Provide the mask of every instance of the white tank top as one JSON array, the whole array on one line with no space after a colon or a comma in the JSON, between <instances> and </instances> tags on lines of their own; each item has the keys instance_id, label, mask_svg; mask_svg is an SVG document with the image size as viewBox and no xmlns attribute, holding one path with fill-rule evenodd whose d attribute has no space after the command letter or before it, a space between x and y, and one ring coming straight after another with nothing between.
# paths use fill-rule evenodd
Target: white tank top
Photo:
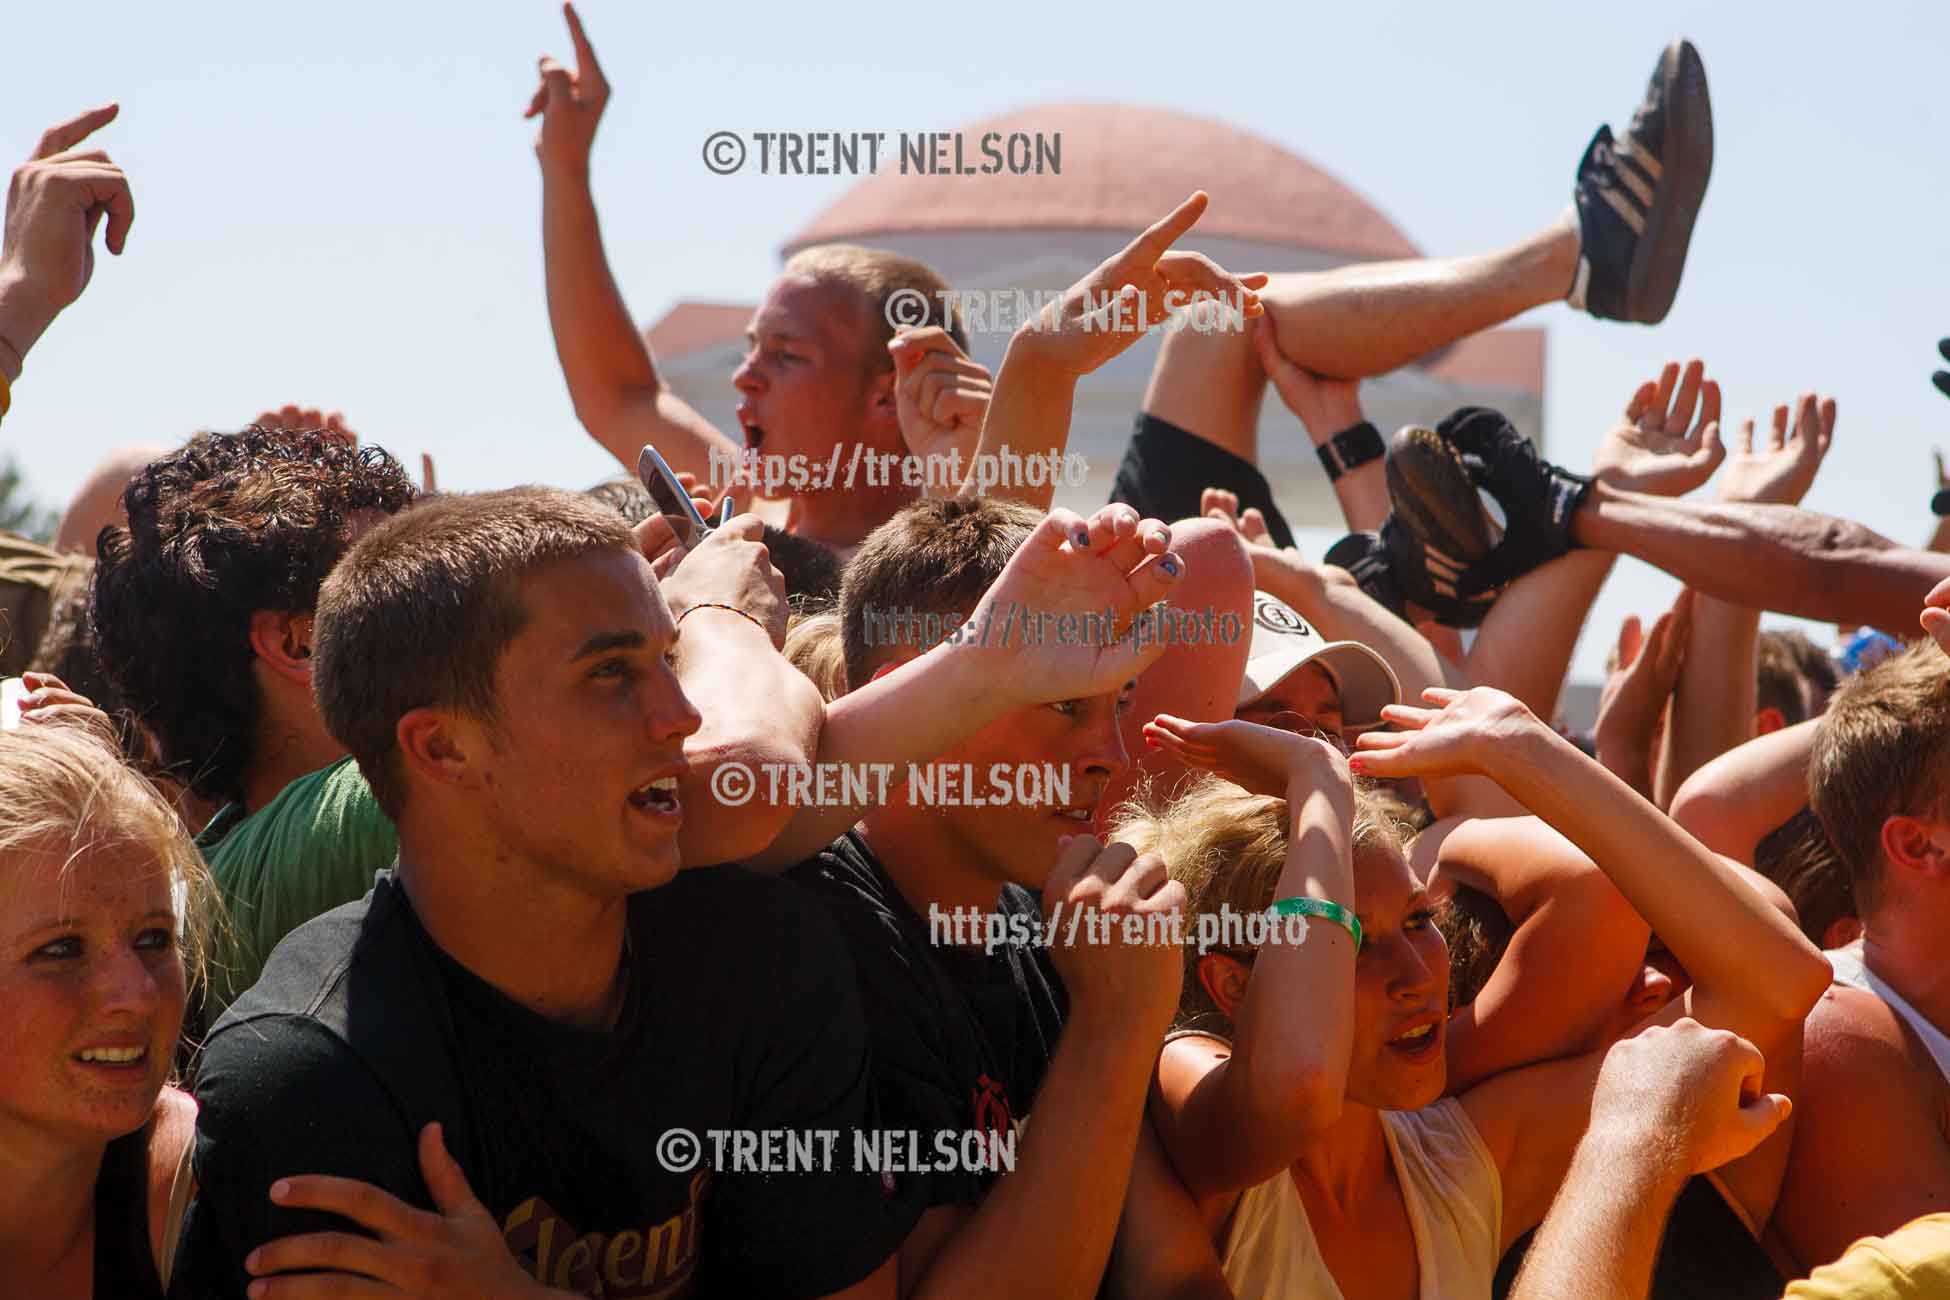
<instances>
[{"instance_id":1,"label":"white tank top","mask_svg":"<svg viewBox=\"0 0 1950 1300\"><path fill-rule=\"evenodd\" d=\"M1488 1300L1499 1257L1502 1183L1495 1162L1459 1101L1449 1097L1419 1111L1380 1111L1385 1139L1400 1185L1416 1248L1420 1300ZM1244 1192L1233 1216L1224 1252L1224 1274L1238 1300L1344 1299L1324 1262L1289 1170L1282 1173Z\"/></svg>"},{"instance_id":2,"label":"white tank top","mask_svg":"<svg viewBox=\"0 0 1950 1300\"><path fill-rule=\"evenodd\" d=\"M1950 1080L1950 1037L1928 1020L1889 985L1867 968L1863 958L1863 943L1859 939L1850 945L1824 953L1835 971L1835 982L1875 994L1906 1021L1918 1036L1947 1080Z\"/></svg>"}]
</instances>

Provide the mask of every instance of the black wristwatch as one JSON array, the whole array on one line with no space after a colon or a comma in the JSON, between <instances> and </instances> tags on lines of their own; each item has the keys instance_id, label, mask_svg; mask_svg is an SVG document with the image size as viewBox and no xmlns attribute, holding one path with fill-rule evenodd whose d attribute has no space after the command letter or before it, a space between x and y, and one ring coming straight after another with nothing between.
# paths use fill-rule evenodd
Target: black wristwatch
<instances>
[{"instance_id":1,"label":"black wristwatch","mask_svg":"<svg viewBox=\"0 0 1950 1300\"><path fill-rule=\"evenodd\" d=\"M1386 454L1386 446L1376 427L1365 420L1332 436L1328 441L1317 448L1317 453L1330 482L1336 480L1349 471L1371 462L1382 459Z\"/></svg>"},{"instance_id":2,"label":"black wristwatch","mask_svg":"<svg viewBox=\"0 0 1950 1300\"><path fill-rule=\"evenodd\" d=\"M1931 501L1931 511L1938 517L1950 516L1950 488L1945 488L1935 493Z\"/></svg>"}]
</instances>

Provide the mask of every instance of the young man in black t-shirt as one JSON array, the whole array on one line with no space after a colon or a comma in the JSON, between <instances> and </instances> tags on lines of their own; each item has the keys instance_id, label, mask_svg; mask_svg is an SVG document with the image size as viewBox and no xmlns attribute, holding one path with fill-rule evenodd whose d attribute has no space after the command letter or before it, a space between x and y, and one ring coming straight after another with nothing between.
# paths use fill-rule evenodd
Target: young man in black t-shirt
<instances>
[{"instance_id":1,"label":"young man in black t-shirt","mask_svg":"<svg viewBox=\"0 0 1950 1300\"><path fill-rule=\"evenodd\" d=\"M927 1210L900 1252L900 1285L957 1294L1091 1296L1099 1286L1125 1200L1151 1071L1180 984L1176 943L1122 943L1122 920L1174 917L1184 901L1160 859L1094 839L1103 791L1128 764L1118 725L1132 687L1111 693L1023 708L992 722L939 760L984 775L993 765L1052 764L1069 774L1070 796L1065 806L928 806L896 797L793 874L827 900L850 942L872 1035L875 1078L886 1125L919 1133L922 1150L963 1149L966 1134L1008 1145L1034 1109L1010 1168L936 1168L920 1179ZM846 571L841 610L848 682L856 687L920 655L923 645L886 643L873 609L967 618L1042 517L1027 507L990 500L933 500L910 506L869 537ZM1161 527L1124 506L1099 513L1127 530ZM1009 939L985 952L990 925ZM1108 933L1080 908L1108 913ZM1040 926L1055 934L1047 948L1033 940Z\"/></svg>"},{"instance_id":2,"label":"young man in black t-shirt","mask_svg":"<svg viewBox=\"0 0 1950 1300\"><path fill-rule=\"evenodd\" d=\"M676 622L628 528L609 509L566 493L525 489L436 500L377 527L337 567L320 595L315 676L323 715L400 829L400 862L367 897L296 929L210 1037L198 1079L197 1199L188 1216L176 1287L182 1297L237 1297L259 1276L273 1298L307 1269L358 1274L418 1295L893 1295L892 1253L915 1213L846 1161L816 1173L712 1172L711 1129L839 1133L870 1126L866 1035L847 954L823 912L790 886L729 867L677 872L683 740L701 725L670 664L683 623L711 618L768 643L767 630L732 606L692 604ZM726 574L686 574L691 566L762 564L748 519L689 555L668 584L703 578L722 591Z\"/></svg>"}]
</instances>

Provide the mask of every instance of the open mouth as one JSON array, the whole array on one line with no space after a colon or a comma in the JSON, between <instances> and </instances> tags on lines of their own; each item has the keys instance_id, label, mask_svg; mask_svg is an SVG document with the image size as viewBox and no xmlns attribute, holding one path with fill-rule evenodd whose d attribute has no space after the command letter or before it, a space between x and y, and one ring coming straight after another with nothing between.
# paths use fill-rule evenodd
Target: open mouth
<instances>
[{"instance_id":1,"label":"open mouth","mask_svg":"<svg viewBox=\"0 0 1950 1300\"><path fill-rule=\"evenodd\" d=\"M748 408L741 406L736 413L736 417L742 429L748 449L759 450L765 439L765 432L753 419Z\"/></svg>"},{"instance_id":2,"label":"open mouth","mask_svg":"<svg viewBox=\"0 0 1950 1300\"><path fill-rule=\"evenodd\" d=\"M1413 1061L1420 1062L1433 1058L1440 1048L1441 1040L1438 1021L1430 1019L1421 1022L1386 1042L1389 1048Z\"/></svg>"},{"instance_id":3,"label":"open mouth","mask_svg":"<svg viewBox=\"0 0 1950 1300\"><path fill-rule=\"evenodd\" d=\"M1059 809L1052 812L1051 816L1086 827L1094 821L1095 810L1093 806L1068 809Z\"/></svg>"},{"instance_id":4,"label":"open mouth","mask_svg":"<svg viewBox=\"0 0 1950 1300\"><path fill-rule=\"evenodd\" d=\"M84 1064L101 1068L120 1069L130 1069L144 1066L147 1056L147 1047L99 1047L84 1049L74 1054L74 1059Z\"/></svg>"},{"instance_id":5,"label":"open mouth","mask_svg":"<svg viewBox=\"0 0 1950 1300\"><path fill-rule=\"evenodd\" d=\"M666 776L646 783L632 791L629 796L629 802L638 810L661 816L675 816L681 814L681 804L678 791L678 777Z\"/></svg>"}]
</instances>

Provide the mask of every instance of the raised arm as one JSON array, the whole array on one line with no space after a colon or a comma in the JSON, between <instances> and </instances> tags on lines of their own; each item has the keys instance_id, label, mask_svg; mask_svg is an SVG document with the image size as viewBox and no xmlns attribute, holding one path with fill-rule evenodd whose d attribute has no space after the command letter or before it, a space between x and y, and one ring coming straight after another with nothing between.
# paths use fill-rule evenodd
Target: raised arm
<instances>
[{"instance_id":1,"label":"raised arm","mask_svg":"<svg viewBox=\"0 0 1950 1300\"><path fill-rule=\"evenodd\" d=\"M977 461L999 455L1003 445L1021 457L1061 455L1067 447L1076 382L1125 350L1147 331L1167 319L1169 307L1200 291L1223 299L1223 305L1250 317L1262 312L1255 290L1266 283L1265 275L1234 276L1198 253L1172 251L1172 244L1190 230L1208 204L1201 190L1067 290L1064 296L1014 333L998 373L978 446ZM962 491L1021 501L1048 510L1056 484L1005 483L983 489L971 474Z\"/></svg>"},{"instance_id":2,"label":"raised arm","mask_svg":"<svg viewBox=\"0 0 1950 1300\"><path fill-rule=\"evenodd\" d=\"M1752 738L1757 701L1757 646L1759 611L1753 604L1703 598L1695 609L1693 633L1675 696L1671 724L1658 775L1655 803L1668 808L1681 785L1705 763ZM1787 405L1775 407L1767 436L1756 447L1754 421L1744 422L1716 494L1721 502L1753 502L1798 505L1813 481L1832 440L1836 417L1835 401L1802 394L1791 431Z\"/></svg>"},{"instance_id":3,"label":"raised arm","mask_svg":"<svg viewBox=\"0 0 1950 1300\"><path fill-rule=\"evenodd\" d=\"M1728 864L1504 693L1480 688L1466 693L1436 690L1424 696L1437 708L1397 706L1386 712L1405 731L1365 734L1353 764L1362 772L1384 778L1476 770L1490 776L1601 866L1690 975L1692 1015L1760 1043L1776 1041L1785 1025L1797 1026L1832 979L1828 964L1790 922Z\"/></svg>"},{"instance_id":4,"label":"raised arm","mask_svg":"<svg viewBox=\"0 0 1950 1300\"><path fill-rule=\"evenodd\" d=\"M964 625L969 635L947 641L853 689L827 706L818 742L821 763L904 765L929 762L1003 714L1026 705L1105 694L1134 679L1164 651L1156 640L1139 647L1130 636L1110 645L1063 644L1060 637L1029 644L985 632L997 610L1109 611L1121 623L1171 593L1185 570L1182 558L1170 549L1170 530L1158 520L1141 520L1130 506L1111 505L1086 520L1070 511L1053 511L1027 539ZM865 814L867 805L839 801L795 810L784 832L746 864L761 869L794 865L828 844Z\"/></svg>"},{"instance_id":5,"label":"raised arm","mask_svg":"<svg viewBox=\"0 0 1950 1300\"><path fill-rule=\"evenodd\" d=\"M556 350L578 419L593 438L633 474L641 445L653 441L672 466L711 482L712 453L735 460L742 448L665 387L611 273L605 254L590 183L590 149L610 90L572 4L564 6L578 65L573 75L547 56L540 60L540 83L525 116L543 118L536 145L543 180L543 231L548 308Z\"/></svg>"},{"instance_id":6,"label":"raised arm","mask_svg":"<svg viewBox=\"0 0 1950 1300\"><path fill-rule=\"evenodd\" d=\"M1760 890L1747 884L1740 868L1713 854L1616 777L1551 731L1508 695L1480 688L1467 694L1435 690L1426 696L1437 708L1396 707L1387 712L1405 731L1366 734L1354 764L1380 778L1470 770L1489 775L1597 862L1691 977L1683 1013L1746 1038L1768 1056L1768 1088L1786 1093L1798 1068L1801 1022L1833 977L1827 962ZM1540 1066L1489 1080L1464 1099L1504 1172L1507 1202L1506 1233L1541 1218L1581 1129L1598 1062L1591 1054L1558 1065ZM1751 1219L1765 1220L1778 1190L1783 1147L1777 1143L1751 1161L1734 1192Z\"/></svg>"},{"instance_id":7,"label":"raised arm","mask_svg":"<svg viewBox=\"0 0 1950 1300\"><path fill-rule=\"evenodd\" d=\"M1464 665L1472 683L1510 692L1541 718L1552 718L1571 658L1590 609L1611 570L1616 556L1585 549L1556 558L1511 583L1487 616ZM1684 364L1666 363L1657 379L1643 381L1601 439L1593 461L1593 480L1663 495L1687 492L1710 477L1724 453L1720 438L1721 392L1697 358Z\"/></svg>"},{"instance_id":8,"label":"raised arm","mask_svg":"<svg viewBox=\"0 0 1950 1300\"><path fill-rule=\"evenodd\" d=\"M29 160L13 173L6 200L4 235L0 235L0 379L8 388L22 373L24 358L60 312L77 300L88 284L94 265L92 238L98 224L107 217L105 247L116 256L122 252L135 214L127 178L102 150L75 148L88 136L117 117L118 106L110 103L47 129Z\"/></svg>"},{"instance_id":9,"label":"raised arm","mask_svg":"<svg viewBox=\"0 0 1950 1300\"><path fill-rule=\"evenodd\" d=\"M1692 612L1698 602L1691 592L1683 588L1672 609L1658 618L1650 632L1643 632L1637 616L1628 616L1622 624L1608 678L1602 690L1593 736L1595 754L1599 762L1650 801L1655 795L1655 773L1671 699L1683 667L1691 632Z\"/></svg>"},{"instance_id":10,"label":"raised arm","mask_svg":"<svg viewBox=\"0 0 1950 1300\"><path fill-rule=\"evenodd\" d=\"M736 516L660 576L660 586L678 624L677 673L688 697L700 706L704 722L683 746L689 770L679 784L684 817L679 839L683 862L696 865L742 860L763 850L786 826L792 810L763 799L736 806L717 799L717 772L728 763L756 772L805 764L816 754L824 706L816 687L781 654L787 615L783 579L766 554L756 516ZM638 526L639 539L651 533L668 545L668 526L659 515ZM662 556L653 565L668 565L672 557ZM661 554L662 546L654 543L645 550Z\"/></svg>"},{"instance_id":11,"label":"raised arm","mask_svg":"<svg viewBox=\"0 0 1950 1300\"><path fill-rule=\"evenodd\" d=\"M1345 449L1365 434L1378 446L1380 435L1366 419L1358 398L1359 380L1329 378L1313 374L1296 364L1279 349L1277 331L1270 316L1260 316L1249 323L1256 352L1269 381L1298 420L1317 450L1333 446L1324 454L1344 471L1329 477L1350 531L1378 531L1391 508L1384 461L1377 455L1348 467Z\"/></svg>"},{"instance_id":12,"label":"raised arm","mask_svg":"<svg viewBox=\"0 0 1950 1300\"><path fill-rule=\"evenodd\" d=\"M1754 864L1759 843L1808 804L1808 763L1821 719L1814 718L1749 741L1723 753L1694 772L1679 789L1671 805L1671 817L1709 849L1750 866Z\"/></svg>"},{"instance_id":13,"label":"raised arm","mask_svg":"<svg viewBox=\"0 0 1950 1300\"><path fill-rule=\"evenodd\" d=\"M1468 1005L1457 1008L1448 1023L1448 1093L1457 1094L1505 1070L1591 1050L1641 972L1651 930L1604 873L1570 841L1535 817L1470 818L1457 824L1439 822L1417 837L1410 858L1418 873L1454 882L1480 890L1500 907L1515 929L1489 980Z\"/></svg>"},{"instance_id":14,"label":"raised arm","mask_svg":"<svg viewBox=\"0 0 1950 1300\"><path fill-rule=\"evenodd\" d=\"M949 1206L930 1210L901 1252L902 1292L916 1300L1032 1295L1082 1300L1098 1293L1127 1194L1133 1157L1142 1139L1146 1094L1156 1047L1176 1007L1182 975L1182 952L1161 923L1181 921L1186 894L1159 857L1085 835L1067 839L1042 890L1050 925L1081 910L1101 913L1109 922L1101 942L1057 941L1049 953L1068 993L1069 1009L1053 1058L1036 1095L1035 1119L1025 1134L1018 1163L970 1213ZM953 1225L946 1244L931 1252L915 1238ZM1140 942L1127 942L1127 917L1146 933Z\"/></svg>"},{"instance_id":15,"label":"raised arm","mask_svg":"<svg viewBox=\"0 0 1950 1300\"><path fill-rule=\"evenodd\" d=\"M1666 500L1614 489L1597 483L1574 519L1573 535L1583 545L1631 555L1668 572L1704 595L1740 603L1764 597L1767 609L1794 616L1906 634L1926 593L1950 574L1950 555L1902 547L1859 523L1782 505Z\"/></svg>"},{"instance_id":16,"label":"raised arm","mask_svg":"<svg viewBox=\"0 0 1950 1300\"><path fill-rule=\"evenodd\" d=\"M1763 1063L1757 1050L1733 1035L1684 1020L1619 1043L1607 1054L1595 1086L1590 1127L1578 1145L1565 1184L1528 1255L1511 1295L1512 1300L1644 1300L1651 1286L1657 1253L1668 1213L1688 1178L1746 1154L1778 1128L1791 1108L1786 1096L1760 1092Z\"/></svg>"},{"instance_id":17,"label":"raised arm","mask_svg":"<svg viewBox=\"0 0 1950 1300\"><path fill-rule=\"evenodd\" d=\"M1310 925L1304 942L1262 944L1235 1021L1229 1050L1210 1039L1180 1039L1168 1045L1159 1063L1160 1136L1186 1187L1201 1208L1269 1178L1292 1164L1311 1137L1331 1126L1342 1113L1354 1028L1354 946L1350 935L1336 925ZM1274 897L1312 897L1356 912L1351 843L1354 796L1346 758L1325 742L1239 720L1198 725L1162 716L1146 727L1147 740L1174 749L1188 764L1214 770L1250 791L1286 799L1289 817L1287 852Z\"/></svg>"}]
</instances>

